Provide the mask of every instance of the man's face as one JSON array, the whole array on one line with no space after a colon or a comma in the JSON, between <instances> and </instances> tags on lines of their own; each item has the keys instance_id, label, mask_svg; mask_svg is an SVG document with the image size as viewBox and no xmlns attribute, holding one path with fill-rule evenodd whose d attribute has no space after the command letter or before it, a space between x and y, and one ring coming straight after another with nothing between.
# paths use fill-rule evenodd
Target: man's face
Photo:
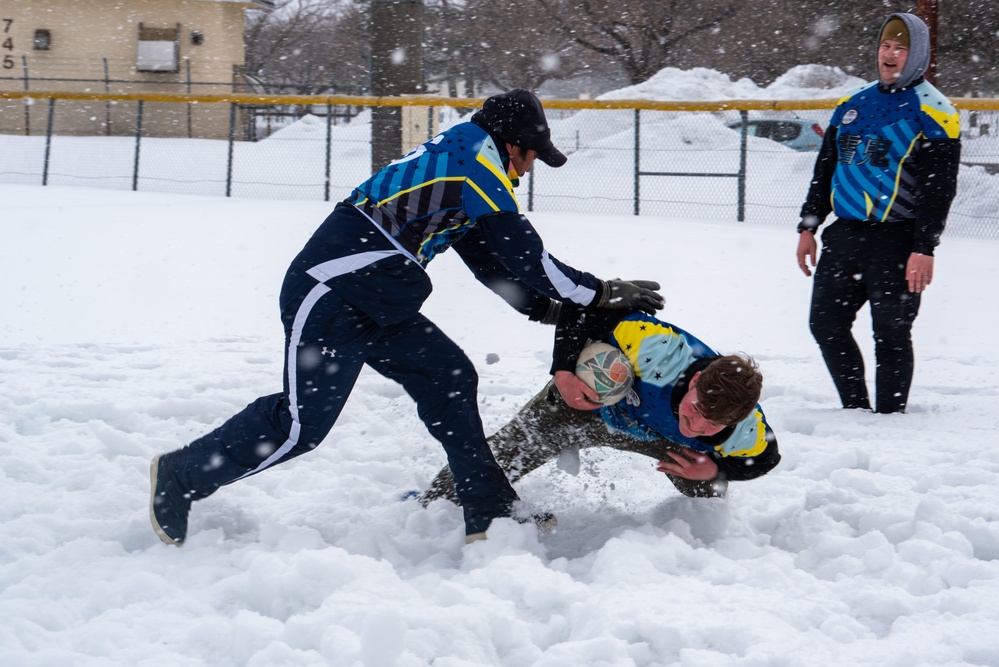
<instances>
[{"instance_id":1,"label":"man's face","mask_svg":"<svg viewBox=\"0 0 999 667\"><path fill-rule=\"evenodd\" d=\"M523 177L526 173L530 172L537 157L537 152L532 149L525 149L511 144L507 144L508 152L510 156L510 160L519 177Z\"/></svg>"},{"instance_id":2,"label":"man's face","mask_svg":"<svg viewBox=\"0 0 999 667\"><path fill-rule=\"evenodd\" d=\"M717 424L703 417L698 409L696 383L700 371L693 376L689 386L688 391L679 404L679 429L682 434L687 437L709 436L717 434L727 427L723 424Z\"/></svg>"},{"instance_id":3,"label":"man's face","mask_svg":"<svg viewBox=\"0 0 999 667\"><path fill-rule=\"evenodd\" d=\"M882 42L878 51L878 72L881 83L887 86L893 85L899 78L908 56L908 48L896 40L887 39Z\"/></svg>"}]
</instances>

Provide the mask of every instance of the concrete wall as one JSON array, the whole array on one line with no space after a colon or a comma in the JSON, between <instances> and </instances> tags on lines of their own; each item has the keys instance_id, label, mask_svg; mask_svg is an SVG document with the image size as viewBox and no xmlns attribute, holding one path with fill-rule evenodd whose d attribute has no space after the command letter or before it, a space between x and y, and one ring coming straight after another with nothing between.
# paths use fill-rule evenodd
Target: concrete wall
<instances>
[{"instance_id":1,"label":"concrete wall","mask_svg":"<svg viewBox=\"0 0 999 667\"><path fill-rule=\"evenodd\" d=\"M234 92L234 83L244 83L233 71L244 65L243 25L246 8L259 8L261 3L221 0L35 0L0 3L0 78L0 90L67 91L124 92L221 93ZM150 136L185 136L220 138L228 137L229 113L227 105L203 105L145 103L143 111L143 134ZM56 105L53 120L55 133L79 135L134 135L138 102L80 102L61 100ZM176 31L177 72L149 72L137 70L140 24L151 30ZM47 130L48 103L0 100L0 133L41 134ZM48 50L35 49L35 35L37 30L48 30L52 41Z\"/></svg>"}]
</instances>

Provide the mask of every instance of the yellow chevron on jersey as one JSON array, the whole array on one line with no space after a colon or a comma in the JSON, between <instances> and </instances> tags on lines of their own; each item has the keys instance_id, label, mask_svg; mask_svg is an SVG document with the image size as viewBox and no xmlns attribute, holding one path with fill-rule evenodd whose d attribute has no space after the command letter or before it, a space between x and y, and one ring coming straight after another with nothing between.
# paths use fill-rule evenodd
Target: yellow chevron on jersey
<instances>
[{"instance_id":1,"label":"yellow chevron on jersey","mask_svg":"<svg viewBox=\"0 0 999 667\"><path fill-rule=\"evenodd\" d=\"M480 216L501 213L520 213L520 207L511 192L511 184L505 173L505 161L495 142L485 129L467 121L453 127L377 172L356 188L346 202L356 206L405 250L424 265L463 235L468 224L474 224Z\"/></svg>"},{"instance_id":2,"label":"yellow chevron on jersey","mask_svg":"<svg viewBox=\"0 0 999 667\"><path fill-rule=\"evenodd\" d=\"M463 181L464 177L439 177L418 184L406 189L397 192L383 200L376 202L375 206L380 207L389 202L401 196L420 189L437 182L456 181ZM356 205L362 204L367 198L362 199L364 200L359 200Z\"/></svg>"},{"instance_id":3,"label":"yellow chevron on jersey","mask_svg":"<svg viewBox=\"0 0 999 667\"><path fill-rule=\"evenodd\" d=\"M760 455L766 448L768 444L766 433L767 429L761 411L757 408L745 419L737 424L733 433L726 441L715 446L715 450L724 456L751 457Z\"/></svg>"},{"instance_id":4,"label":"yellow chevron on jersey","mask_svg":"<svg viewBox=\"0 0 999 667\"><path fill-rule=\"evenodd\" d=\"M682 337L672 327L654 322L641 320L623 320L616 325L613 334L619 346L628 358L637 376L642 377L642 365L639 361L643 341L652 336L665 336L675 340L679 343L683 342Z\"/></svg>"},{"instance_id":5,"label":"yellow chevron on jersey","mask_svg":"<svg viewBox=\"0 0 999 667\"><path fill-rule=\"evenodd\" d=\"M955 139L959 137L960 131L960 125L959 112L949 104L950 113L944 108L938 108L929 104L921 104L921 110L936 122L946 133L948 138Z\"/></svg>"},{"instance_id":6,"label":"yellow chevron on jersey","mask_svg":"<svg viewBox=\"0 0 999 667\"><path fill-rule=\"evenodd\" d=\"M912 154L918 142L926 138L921 132L911 141L907 150L903 156L899 159L899 169L896 174L892 195L885 210L880 222L886 222L891 212L899 191L903 170L904 164Z\"/></svg>"},{"instance_id":7,"label":"yellow chevron on jersey","mask_svg":"<svg viewBox=\"0 0 999 667\"><path fill-rule=\"evenodd\" d=\"M470 179L466 179L465 182L469 186L478 194L487 205L491 207L493 211L499 211L500 209L493 201L492 199L487 196L483 190Z\"/></svg>"},{"instance_id":8,"label":"yellow chevron on jersey","mask_svg":"<svg viewBox=\"0 0 999 667\"><path fill-rule=\"evenodd\" d=\"M508 175L501 170L494 162L490 160L484 152L480 152L475 159L488 169L504 186L510 196L515 198L513 189L513 185Z\"/></svg>"}]
</instances>

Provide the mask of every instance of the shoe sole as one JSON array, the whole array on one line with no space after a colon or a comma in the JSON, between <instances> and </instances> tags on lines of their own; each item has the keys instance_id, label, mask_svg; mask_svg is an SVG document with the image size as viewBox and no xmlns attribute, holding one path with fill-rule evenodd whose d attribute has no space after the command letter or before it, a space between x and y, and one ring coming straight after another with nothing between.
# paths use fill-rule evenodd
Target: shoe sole
<instances>
[{"instance_id":1,"label":"shoe sole","mask_svg":"<svg viewBox=\"0 0 999 667\"><path fill-rule=\"evenodd\" d=\"M183 546L183 542L175 540L166 533L159 524L154 512L155 494L158 472L159 454L152 459L150 466L150 490L149 513L150 521L155 533L164 544L179 547Z\"/></svg>"}]
</instances>

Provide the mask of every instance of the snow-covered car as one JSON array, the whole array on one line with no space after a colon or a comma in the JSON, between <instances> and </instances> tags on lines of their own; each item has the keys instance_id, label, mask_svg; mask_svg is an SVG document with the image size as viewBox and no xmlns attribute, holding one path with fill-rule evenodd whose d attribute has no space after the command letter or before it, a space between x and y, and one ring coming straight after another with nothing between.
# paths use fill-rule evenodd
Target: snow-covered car
<instances>
[{"instance_id":1,"label":"snow-covered car","mask_svg":"<svg viewBox=\"0 0 999 667\"><path fill-rule=\"evenodd\" d=\"M778 118L769 119L751 119L746 122L747 135L768 139L775 141L795 150L802 151L818 151L823 141L824 131L821 125L813 121L800 119ZM727 127L741 132L742 120L727 123Z\"/></svg>"}]
</instances>

